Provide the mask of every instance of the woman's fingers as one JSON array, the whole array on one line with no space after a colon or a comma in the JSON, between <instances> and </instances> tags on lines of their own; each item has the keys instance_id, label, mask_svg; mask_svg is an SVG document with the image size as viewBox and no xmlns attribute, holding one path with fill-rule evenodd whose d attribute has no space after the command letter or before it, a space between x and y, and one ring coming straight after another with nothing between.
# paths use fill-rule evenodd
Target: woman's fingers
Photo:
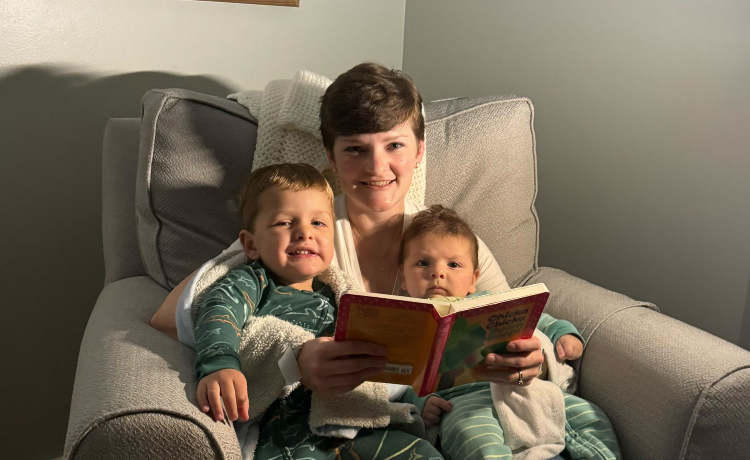
<instances>
[{"instance_id":1,"label":"woman's fingers","mask_svg":"<svg viewBox=\"0 0 750 460\"><path fill-rule=\"evenodd\" d=\"M321 366L321 372L327 375L337 375L358 373L368 369L374 369L378 372L383 369L386 363L386 359L383 357L365 356L355 357L345 359L340 359L328 361Z\"/></svg>"},{"instance_id":2,"label":"woman's fingers","mask_svg":"<svg viewBox=\"0 0 750 460\"><path fill-rule=\"evenodd\" d=\"M491 368L510 367L523 369L541 366L544 360L541 350L541 343L538 338L534 337L528 339L521 339L508 343L508 353L498 354L490 354L486 357L485 361Z\"/></svg>"},{"instance_id":3,"label":"woman's fingers","mask_svg":"<svg viewBox=\"0 0 750 460\"><path fill-rule=\"evenodd\" d=\"M534 365L538 366L542 364L543 358L539 349L535 352L526 352L509 354L509 353L497 355L492 364L489 364L491 368L522 368L533 367Z\"/></svg>"},{"instance_id":4,"label":"woman's fingers","mask_svg":"<svg viewBox=\"0 0 750 460\"><path fill-rule=\"evenodd\" d=\"M316 379L312 379L312 384L307 386L314 391L326 396L331 396L344 393L352 390L359 386L368 378L380 372L383 367L367 367L357 372L342 374L338 374L328 375L319 379L321 383L315 387L311 386L319 381Z\"/></svg>"},{"instance_id":5,"label":"woman's fingers","mask_svg":"<svg viewBox=\"0 0 750 460\"><path fill-rule=\"evenodd\" d=\"M381 369L377 368L367 368L357 372L345 374L340 374L328 376L326 384L327 383L330 388L342 386L346 387L351 386L356 387L363 383L367 378L379 373Z\"/></svg>"},{"instance_id":6,"label":"woman's fingers","mask_svg":"<svg viewBox=\"0 0 750 460\"><path fill-rule=\"evenodd\" d=\"M541 349L541 341L536 337L533 336L527 339L520 339L509 342L507 346L508 351L513 353L518 352L526 352L533 351Z\"/></svg>"},{"instance_id":7,"label":"woman's fingers","mask_svg":"<svg viewBox=\"0 0 750 460\"><path fill-rule=\"evenodd\" d=\"M375 343L367 342L355 341L333 342L331 338L328 353L331 358L338 358L343 356L366 355L385 358L386 354L386 347Z\"/></svg>"},{"instance_id":8,"label":"woman's fingers","mask_svg":"<svg viewBox=\"0 0 750 460\"><path fill-rule=\"evenodd\" d=\"M518 368L509 368L505 367L501 368L494 368L487 365L477 365L474 369L478 376L485 380L496 383L514 384L518 384L521 371L522 375L523 384L526 385L539 375L539 366L525 367L520 369Z\"/></svg>"},{"instance_id":9,"label":"woman's fingers","mask_svg":"<svg viewBox=\"0 0 750 460\"><path fill-rule=\"evenodd\" d=\"M354 388L363 382L367 378L381 371L385 363L385 347L377 344L365 342L334 342L331 337L310 340L304 344L297 358L303 384L315 392L327 395L336 394L343 391L338 387Z\"/></svg>"}]
</instances>

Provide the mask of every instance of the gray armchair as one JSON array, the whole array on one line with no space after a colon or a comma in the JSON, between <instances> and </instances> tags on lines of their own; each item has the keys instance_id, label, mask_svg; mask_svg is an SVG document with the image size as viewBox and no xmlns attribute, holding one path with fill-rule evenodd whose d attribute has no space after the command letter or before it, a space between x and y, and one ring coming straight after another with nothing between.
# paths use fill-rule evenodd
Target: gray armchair
<instances>
[{"instance_id":1,"label":"gray armchair","mask_svg":"<svg viewBox=\"0 0 750 460\"><path fill-rule=\"evenodd\" d=\"M80 351L65 448L65 459L185 459L241 459L234 430L202 413L196 408L193 351L150 327L148 322L171 288L203 262L217 254L235 239L239 228L234 194L251 166L257 124L243 107L231 101L182 90L154 90L144 95L142 119L112 119L106 127L103 156L103 236L107 280L89 321ZM741 459L750 454L750 352L659 313L656 307L601 288L559 270L537 267L538 221L534 206L536 194L536 157L533 128L533 108L526 98L451 99L427 104L427 204L438 202L457 208L492 249L512 286L544 281L552 294L546 311L575 324L587 341L579 366L579 394L602 408L612 421L626 459Z\"/></svg>"}]
</instances>

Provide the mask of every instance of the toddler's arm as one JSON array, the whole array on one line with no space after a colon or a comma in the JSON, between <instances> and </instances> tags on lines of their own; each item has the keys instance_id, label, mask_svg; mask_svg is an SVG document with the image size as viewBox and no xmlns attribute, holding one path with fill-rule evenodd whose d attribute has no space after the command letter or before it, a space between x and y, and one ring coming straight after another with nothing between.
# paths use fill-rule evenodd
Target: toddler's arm
<instances>
[{"instance_id":1,"label":"toddler's arm","mask_svg":"<svg viewBox=\"0 0 750 460\"><path fill-rule=\"evenodd\" d=\"M235 420L239 417L246 419L248 410L247 383L241 372L239 352L241 330L258 303L265 283L256 276L251 267L244 265L233 270L225 277L210 286L193 307L193 318L196 343L196 372L199 382L197 395L200 409L205 412L211 411L217 421L222 419L221 402L222 398L230 420Z\"/></svg>"}]
</instances>

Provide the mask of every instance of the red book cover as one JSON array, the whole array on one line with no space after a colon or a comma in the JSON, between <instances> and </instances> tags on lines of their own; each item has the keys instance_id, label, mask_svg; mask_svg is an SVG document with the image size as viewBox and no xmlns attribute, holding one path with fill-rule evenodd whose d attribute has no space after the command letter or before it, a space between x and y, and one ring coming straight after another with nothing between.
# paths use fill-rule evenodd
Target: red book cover
<instances>
[{"instance_id":1,"label":"red book cover","mask_svg":"<svg viewBox=\"0 0 750 460\"><path fill-rule=\"evenodd\" d=\"M509 341L531 337L550 293L542 283L497 293L487 294L463 300L418 299L362 292L347 292L342 296L338 311L335 341L355 340L379 343L387 347L387 364L384 371L372 377L371 381L411 385L420 397L439 390L478 380L472 368L484 362L487 353L503 353Z\"/></svg>"}]
</instances>

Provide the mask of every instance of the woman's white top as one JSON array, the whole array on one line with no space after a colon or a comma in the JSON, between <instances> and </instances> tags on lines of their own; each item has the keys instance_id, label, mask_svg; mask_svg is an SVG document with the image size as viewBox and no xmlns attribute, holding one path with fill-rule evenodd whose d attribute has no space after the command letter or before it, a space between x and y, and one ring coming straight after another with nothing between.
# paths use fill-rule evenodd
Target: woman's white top
<instances>
[{"instance_id":1,"label":"woman's white top","mask_svg":"<svg viewBox=\"0 0 750 460\"><path fill-rule=\"evenodd\" d=\"M334 243L335 251L332 263L351 276L360 287L364 291L364 284L356 251L351 227L346 208L344 195L339 195L334 202L335 221L334 228ZM477 285L477 291L487 291L498 292L510 289L506 278L486 244L478 236L478 257L480 273ZM195 349L194 333L190 312L193 296L195 280L199 276L194 276L186 286L177 303L175 317L179 341ZM409 224L414 214L426 208L406 198L404 216L404 231ZM409 295L400 289L401 283L395 282L393 295ZM228 248L224 252L243 249L238 239ZM196 273L201 272L202 266Z\"/></svg>"},{"instance_id":2,"label":"woman's white top","mask_svg":"<svg viewBox=\"0 0 750 460\"><path fill-rule=\"evenodd\" d=\"M335 223L335 252L333 263L353 278L364 291L364 284L354 243L352 230L345 203L344 195L340 195L334 201ZM499 292L510 289L506 279L495 259L487 246L481 239L477 238L479 243L478 250L478 256L480 275L477 286L477 291L485 291ZM403 225L403 231L407 228L415 214L427 207L405 198L405 205ZM397 282L391 294L409 296L406 292L400 289L401 283Z\"/></svg>"}]
</instances>

